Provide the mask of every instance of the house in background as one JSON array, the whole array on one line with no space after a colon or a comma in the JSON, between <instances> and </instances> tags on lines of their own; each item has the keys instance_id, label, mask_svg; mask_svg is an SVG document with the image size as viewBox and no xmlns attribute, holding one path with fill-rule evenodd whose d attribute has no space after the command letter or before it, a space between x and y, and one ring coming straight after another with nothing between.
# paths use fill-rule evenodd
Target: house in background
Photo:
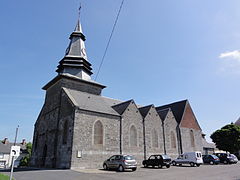
<instances>
[{"instance_id":1,"label":"house in background","mask_svg":"<svg viewBox=\"0 0 240 180\"><path fill-rule=\"evenodd\" d=\"M203 154L205 155L212 154L218 151L219 151L216 147L215 143L211 143L207 142L206 137L205 139L206 134L202 134L202 138L203 150Z\"/></svg>"},{"instance_id":2,"label":"house in background","mask_svg":"<svg viewBox=\"0 0 240 180\"><path fill-rule=\"evenodd\" d=\"M15 144L10 142L9 143L8 138L4 138L4 140L0 141L0 168L10 168L11 166L11 159L10 155L11 147L12 146ZM14 163L15 167L19 165L21 158L27 155L26 146L26 141L24 138L21 143L16 143L16 146L20 146L20 156L16 159Z\"/></svg>"}]
</instances>

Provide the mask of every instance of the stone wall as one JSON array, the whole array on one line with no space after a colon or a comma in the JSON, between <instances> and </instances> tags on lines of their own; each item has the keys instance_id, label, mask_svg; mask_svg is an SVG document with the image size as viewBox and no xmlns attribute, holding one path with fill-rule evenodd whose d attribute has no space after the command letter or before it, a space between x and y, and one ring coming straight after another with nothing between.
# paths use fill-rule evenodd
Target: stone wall
<instances>
[{"instance_id":1,"label":"stone wall","mask_svg":"<svg viewBox=\"0 0 240 180\"><path fill-rule=\"evenodd\" d=\"M178 156L179 152L179 139L177 137L177 133L176 128L177 130L177 125L178 125L173 114L171 110L170 109L163 123L164 127L165 137L165 142L166 154L170 156L172 158L176 158ZM173 133L174 143L173 141L171 133L172 135ZM172 144L175 144L173 147Z\"/></svg>"},{"instance_id":2,"label":"stone wall","mask_svg":"<svg viewBox=\"0 0 240 180\"><path fill-rule=\"evenodd\" d=\"M153 107L151 107L151 108L147 115L144 119L145 136L146 154L146 158L153 154L163 154L164 152L163 135L162 122L155 108ZM153 131L154 129L157 133L158 141L158 147L154 147L153 142Z\"/></svg>"},{"instance_id":3,"label":"stone wall","mask_svg":"<svg viewBox=\"0 0 240 180\"><path fill-rule=\"evenodd\" d=\"M56 147L55 157L56 159L56 167L59 168L70 168L71 157L72 151L72 146L73 132L74 122L75 108L66 94L63 91L62 96L60 110L58 127L57 136L58 138L56 143L55 141Z\"/></svg>"},{"instance_id":4,"label":"stone wall","mask_svg":"<svg viewBox=\"0 0 240 180\"><path fill-rule=\"evenodd\" d=\"M183 152L201 151L201 152L203 151L202 136L202 131L192 110L191 106L187 102L184 114L182 120L180 124L180 128L182 143L182 148Z\"/></svg>"},{"instance_id":5,"label":"stone wall","mask_svg":"<svg viewBox=\"0 0 240 180\"><path fill-rule=\"evenodd\" d=\"M61 140L62 136L62 122L68 120L69 122L69 131L71 131L72 125L71 127L71 122L73 118L72 116L74 108L73 107L68 99L61 89L60 90L61 86L57 83L47 91L44 105L42 109L35 125L34 135L33 142L33 148L32 152L31 165L38 167L50 167L65 168L69 168L69 156L68 159L68 166L66 160L67 156L64 156L65 160L64 164L61 162L63 158L62 153L66 151L65 147L59 144ZM69 134L68 141L72 140L71 139L70 133ZM69 144L67 148L69 151Z\"/></svg>"},{"instance_id":6,"label":"stone wall","mask_svg":"<svg viewBox=\"0 0 240 180\"><path fill-rule=\"evenodd\" d=\"M143 144L143 119L135 103L132 101L122 115L122 146L123 154L129 154L134 155L139 163L144 159L143 154L144 147ZM136 146L131 146L130 143L130 128L134 126L136 129L137 133Z\"/></svg>"},{"instance_id":7,"label":"stone wall","mask_svg":"<svg viewBox=\"0 0 240 180\"><path fill-rule=\"evenodd\" d=\"M71 169L78 168L101 168L104 160L115 154L120 154L120 117L86 111L81 110L77 110L75 115L72 150ZM103 144L95 145L93 141L94 129L93 130L94 124L98 121L102 122L103 128ZM78 153L79 157L76 157Z\"/></svg>"},{"instance_id":8,"label":"stone wall","mask_svg":"<svg viewBox=\"0 0 240 180\"><path fill-rule=\"evenodd\" d=\"M181 127L180 129L182 141L182 148L183 152L187 152L200 151L202 152L203 151L202 138L202 131L200 130L191 129L187 128L183 128ZM191 130L192 130L194 137L194 141L192 144L191 134Z\"/></svg>"},{"instance_id":9,"label":"stone wall","mask_svg":"<svg viewBox=\"0 0 240 180\"><path fill-rule=\"evenodd\" d=\"M91 83L87 83L83 81L79 81L71 79L65 78L64 77L61 81L62 85L62 87L64 87L79 91L90 93L90 94L101 95L102 87L100 87Z\"/></svg>"}]
</instances>

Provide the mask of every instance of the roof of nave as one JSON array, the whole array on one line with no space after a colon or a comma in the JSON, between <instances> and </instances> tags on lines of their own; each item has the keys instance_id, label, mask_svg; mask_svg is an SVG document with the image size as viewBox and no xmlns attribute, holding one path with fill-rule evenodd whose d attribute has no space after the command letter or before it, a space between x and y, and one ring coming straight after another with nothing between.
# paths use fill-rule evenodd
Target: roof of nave
<instances>
[{"instance_id":1,"label":"roof of nave","mask_svg":"<svg viewBox=\"0 0 240 180\"><path fill-rule=\"evenodd\" d=\"M119 114L110 106L114 106L112 105L121 103L121 101L97 95L91 94L85 92L73 90L71 89L63 88L66 93L71 100L74 104L76 106L83 110L87 110L89 111L96 112L113 115L119 116Z\"/></svg>"},{"instance_id":2,"label":"roof of nave","mask_svg":"<svg viewBox=\"0 0 240 180\"><path fill-rule=\"evenodd\" d=\"M182 119L182 117L184 113L185 107L188 101L189 100L182 100L184 101L180 101L165 105L161 106L160 106L156 108L158 112L161 110L163 110L169 108L171 109L175 117L177 122L180 123Z\"/></svg>"},{"instance_id":3,"label":"roof of nave","mask_svg":"<svg viewBox=\"0 0 240 180\"><path fill-rule=\"evenodd\" d=\"M141 114L144 118L146 117L151 108L151 107L155 106L152 104L147 106L141 107L140 106L139 110Z\"/></svg>"},{"instance_id":4,"label":"roof of nave","mask_svg":"<svg viewBox=\"0 0 240 180\"><path fill-rule=\"evenodd\" d=\"M132 101L133 103L133 100L129 100L124 102L123 102L119 104L113 105L112 108L117 111L121 116L123 113L129 105Z\"/></svg>"},{"instance_id":5,"label":"roof of nave","mask_svg":"<svg viewBox=\"0 0 240 180\"><path fill-rule=\"evenodd\" d=\"M157 110L157 112L159 115L162 121L164 121L167 115L170 110L170 108L167 108L163 109Z\"/></svg>"}]
</instances>

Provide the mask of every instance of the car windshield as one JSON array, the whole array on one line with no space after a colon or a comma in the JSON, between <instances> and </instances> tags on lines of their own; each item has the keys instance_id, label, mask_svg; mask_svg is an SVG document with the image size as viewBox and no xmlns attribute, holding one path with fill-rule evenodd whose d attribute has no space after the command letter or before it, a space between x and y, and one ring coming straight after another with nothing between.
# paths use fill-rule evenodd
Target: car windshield
<instances>
[{"instance_id":1,"label":"car windshield","mask_svg":"<svg viewBox=\"0 0 240 180\"><path fill-rule=\"evenodd\" d=\"M236 158L237 157L233 154L228 155L232 158Z\"/></svg>"},{"instance_id":2,"label":"car windshield","mask_svg":"<svg viewBox=\"0 0 240 180\"><path fill-rule=\"evenodd\" d=\"M211 155L214 159L218 159L219 158L215 155Z\"/></svg>"},{"instance_id":3,"label":"car windshield","mask_svg":"<svg viewBox=\"0 0 240 180\"><path fill-rule=\"evenodd\" d=\"M127 160L135 160L134 156L127 155L129 156L124 156L124 159Z\"/></svg>"},{"instance_id":4,"label":"car windshield","mask_svg":"<svg viewBox=\"0 0 240 180\"><path fill-rule=\"evenodd\" d=\"M172 159L170 157L166 155L162 155L163 159Z\"/></svg>"}]
</instances>

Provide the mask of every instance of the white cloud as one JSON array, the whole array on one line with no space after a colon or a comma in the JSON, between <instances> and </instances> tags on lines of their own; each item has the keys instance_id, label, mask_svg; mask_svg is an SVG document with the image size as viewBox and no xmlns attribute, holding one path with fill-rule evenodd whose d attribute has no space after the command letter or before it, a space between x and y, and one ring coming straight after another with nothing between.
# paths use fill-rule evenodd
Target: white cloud
<instances>
[{"instance_id":1,"label":"white cloud","mask_svg":"<svg viewBox=\"0 0 240 180\"><path fill-rule=\"evenodd\" d=\"M239 76L240 72L240 50L233 50L235 51L230 51L223 53L222 52L219 56L219 58L223 59L220 63L220 72L223 72L229 74L229 73L232 74L238 74Z\"/></svg>"},{"instance_id":2,"label":"white cloud","mask_svg":"<svg viewBox=\"0 0 240 180\"><path fill-rule=\"evenodd\" d=\"M240 61L240 50L236 50L234 51L222 53L220 54L219 58L225 58L234 59Z\"/></svg>"}]
</instances>

